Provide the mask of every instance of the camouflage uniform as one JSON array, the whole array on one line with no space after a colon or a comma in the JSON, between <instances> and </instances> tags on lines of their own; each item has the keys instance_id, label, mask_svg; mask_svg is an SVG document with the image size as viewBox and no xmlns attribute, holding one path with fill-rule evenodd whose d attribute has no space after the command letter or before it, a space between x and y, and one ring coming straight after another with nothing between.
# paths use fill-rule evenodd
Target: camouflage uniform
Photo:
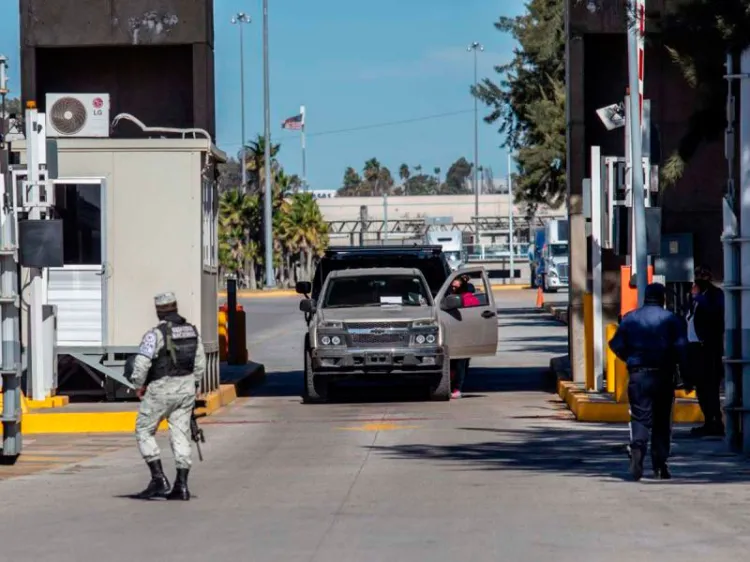
<instances>
[{"instance_id":1,"label":"camouflage uniform","mask_svg":"<svg viewBox=\"0 0 750 562\"><path fill-rule=\"evenodd\" d=\"M200 337L195 329L176 314L176 300L171 292L156 296L155 301L161 319L157 327L145 333L134 361L131 382L143 393L136 423L136 439L141 454L152 472L152 481L148 488L141 493L139 497L148 498L164 495L169 486L161 467L160 450L154 437L160 421L166 419L169 425L170 441L177 471L177 479L171 495L179 495L184 487L183 497L169 499L189 499L186 482L187 474L191 466L190 420L195 403L196 392L206 369L206 357ZM179 337L177 330L192 332L197 339L192 374L184 376L165 376L149 381L159 358L167 354L173 364L177 361L174 344L166 340L165 333L171 338Z\"/></svg>"}]
</instances>

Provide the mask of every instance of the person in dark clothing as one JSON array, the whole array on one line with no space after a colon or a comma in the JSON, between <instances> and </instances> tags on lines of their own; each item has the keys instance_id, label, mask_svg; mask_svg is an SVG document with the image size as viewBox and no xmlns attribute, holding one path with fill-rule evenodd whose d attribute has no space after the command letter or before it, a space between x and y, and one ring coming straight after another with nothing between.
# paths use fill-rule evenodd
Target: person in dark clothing
<instances>
[{"instance_id":1,"label":"person in dark clothing","mask_svg":"<svg viewBox=\"0 0 750 562\"><path fill-rule=\"evenodd\" d=\"M724 292L713 284L711 271L704 266L695 269L695 284L697 288L694 307L694 328L700 347L694 372L694 383L699 403L704 416L704 425L691 430L692 436L724 436L724 428L720 398L720 389L723 376L724 324Z\"/></svg>"},{"instance_id":2,"label":"person in dark clothing","mask_svg":"<svg viewBox=\"0 0 750 562\"><path fill-rule=\"evenodd\" d=\"M631 420L630 469L635 481L643 477L643 462L650 439L652 467L657 479L667 479L671 477L667 464L671 446L672 407L674 400L676 366L684 364L687 345L685 323L680 317L665 309L665 289L663 285L656 283L647 286L644 306L625 315L609 345L612 350L627 366L629 374L628 392Z\"/></svg>"}]
</instances>

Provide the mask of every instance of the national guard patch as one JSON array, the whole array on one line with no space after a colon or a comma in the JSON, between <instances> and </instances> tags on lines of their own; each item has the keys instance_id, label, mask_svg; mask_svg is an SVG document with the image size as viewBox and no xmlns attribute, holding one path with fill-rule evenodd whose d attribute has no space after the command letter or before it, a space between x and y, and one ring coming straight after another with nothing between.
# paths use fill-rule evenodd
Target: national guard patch
<instances>
[{"instance_id":1,"label":"national guard patch","mask_svg":"<svg viewBox=\"0 0 750 562\"><path fill-rule=\"evenodd\" d=\"M154 355L156 349L157 339L156 334L152 331L148 331L150 332L146 333L140 345L138 353L148 358L148 359L152 359Z\"/></svg>"},{"instance_id":2,"label":"national guard patch","mask_svg":"<svg viewBox=\"0 0 750 562\"><path fill-rule=\"evenodd\" d=\"M172 337L175 339L188 339L197 338L197 334L193 326L188 324L189 325L175 326L172 327Z\"/></svg>"}]
</instances>

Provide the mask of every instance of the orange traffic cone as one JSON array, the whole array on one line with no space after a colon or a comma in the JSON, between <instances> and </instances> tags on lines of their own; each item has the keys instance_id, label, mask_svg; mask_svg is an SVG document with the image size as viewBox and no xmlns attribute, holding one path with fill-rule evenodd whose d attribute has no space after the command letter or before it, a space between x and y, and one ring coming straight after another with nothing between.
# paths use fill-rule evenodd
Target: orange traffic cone
<instances>
[{"instance_id":1,"label":"orange traffic cone","mask_svg":"<svg viewBox=\"0 0 750 562\"><path fill-rule=\"evenodd\" d=\"M537 294L536 303L536 307L540 309L543 308L544 305L543 292L541 287L538 287Z\"/></svg>"}]
</instances>

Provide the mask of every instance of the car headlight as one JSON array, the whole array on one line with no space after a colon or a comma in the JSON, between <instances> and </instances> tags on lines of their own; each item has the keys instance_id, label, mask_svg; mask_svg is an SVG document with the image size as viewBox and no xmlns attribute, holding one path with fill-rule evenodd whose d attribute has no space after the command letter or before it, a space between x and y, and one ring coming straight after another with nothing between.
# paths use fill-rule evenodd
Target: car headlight
<instances>
[{"instance_id":1,"label":"car headlight","mask_svg":"<svg viewBox=\"0 0 750 562\"><path fill-rule=\"evenodd\" d=\"M434 319L425 319L421 320L417 320L413 322L412 327L415 328L437 328L439 323Z\"/></svg>"},{"instance_id":2,"label":"car headlight","mask_svg":"<svg viewBox=\"0 0 750 562\"><path fill-rule=\"evenodd\" d=\"M339 321L323 321L319 326L324 329L343 329L343 322Z\"/></svg>"},{"instance_id":3,"label":"car headlight","mask_svg":"<svg viewBox=\"0 0 750 562\"><path fill-rule=\"evenodd\" d=\"M557 271L554 269L550 269L548 273L550 277L557 277L558 275Z\"/></svg>"},{"instance_id":4,"label":"car headlight","mask_svg":"<svg viewBox=\"0 0 750 562\"><path fill-rule=\"evenodd\" d=\"M339 346L344 344L344 336L339 334L318 334L318 341L321 346Z\"/></svg>"},{"instance_id":5,"label":"car headlight","mask_svg":"<svg viewBox=\"0 0 750 562\"><path fill-rule=\"evenodd\" d=\"M417 345L433 345L437 342L438 338L438 330L431 330L429 331L423 331L414 335L413 343Z\"/></svg>"}]
</instances>

